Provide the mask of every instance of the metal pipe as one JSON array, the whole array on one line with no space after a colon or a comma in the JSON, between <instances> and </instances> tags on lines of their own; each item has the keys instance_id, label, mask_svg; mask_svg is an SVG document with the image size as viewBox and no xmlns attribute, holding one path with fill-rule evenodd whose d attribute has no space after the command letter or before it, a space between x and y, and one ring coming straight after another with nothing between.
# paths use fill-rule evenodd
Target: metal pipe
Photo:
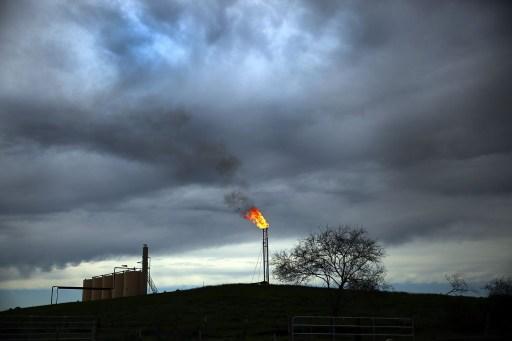
<instances>
[{"instance_id":1,"label":"metal pipe","mask_svg":"<svg viewBox=\"0 0 512 341\"><path fill-rule=\"evenodd\" d=\"M64 289L83 290L112 290L113 288L94 287L72 286L52 286L51 295L51 304L53 304L53 296L54 288L56 288L55 293L56 291L56 299L55 304L59 303L58 302L58 290L60 289Z\"/></svg>"},{"instance_id":2,"label":"metal pipe","mask_svg":"<svg viewBox=\"0 0 512 341\"><path fill-rule=\"evenodd\" d=\"M142 269L141 288L141 294L146 295L147 293L148 273L148 245L144 243L143 247L142 262Z\"/></svg>"},{"instance_id":3,"label":"metal pipe","mask_svg":"<svg viewBox=\"0 0 512 341\"><path fill-rule=\"evenodd\" d=\"M53 294L54 288L57 286L52 286L51 291L51 306L53 303Z\"/></svg>"},{"instance_id":4,"label":"metal pipe","mask_svg":"<svg viewBox=\"0 0 512 341\"><path fill-rule=\"evenodd\" d=\"M263 282L266 282L266 267L265 250L265 229L262 229L262 257L263 275Z\"/></svg>"},{"instance_id":5,"label":"metal pipe","mask_svg":"<svg viewBox=\"0 0 512 341\"><path fill-rule=\"evenodd\" d=\"M269 257L268 232L268 228L266 228L265 231L266 250L266 255L267 277L267 284L271 283L270 282L270 276L269 261Z\"/></svg>"},{"instance_id":6,"label":"metal pipe","mask_svg":"<svg viewBox=\"0 0 512 341\"><path fill-rule=\"evenodd\" d=\"M115 288L115 281L116 269L125 269L123 270L127 271L131 270L136 271L137 268L136 267L130 268L123 266L119 267L115 266L113 270L114 270L112 274L113 276L113 288ZM122 270L121 272L123 272Z\"/></svg>"},{"instance_id":7,"label":"metal pipe","mask_svg":"<svg viewBox=\"0 0 512 341\"><path fill-rule=\"evenodd\" d=\"M113 274L112 272L113 280L113 287L112 298L116 298L123 297L124 283L124 277L119 274L123 274L128 271L136 271L136 267L129 268L126 266L117 266L113 268ZM121 272L116 270L121 269Z\"/></svg>"},{"instance_id":8,"label":"metal pipe","mask_svg":"<svg viewBox=\"0 0 512 341\"><path fill-rule=\"evenodd\" d=\"M263 272L264 278L263 282L267 284L269 284L269 263L268 242L268 228L264 228L266 229L262 229L262 235L263 239L262 243L263 253Z\"/></svg>"}]
</instances>

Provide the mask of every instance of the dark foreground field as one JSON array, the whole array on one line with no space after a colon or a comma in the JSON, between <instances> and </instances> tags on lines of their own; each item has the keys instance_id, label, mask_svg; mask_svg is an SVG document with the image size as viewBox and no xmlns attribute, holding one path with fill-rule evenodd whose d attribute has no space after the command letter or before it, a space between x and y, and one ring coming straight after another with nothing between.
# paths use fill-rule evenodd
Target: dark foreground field
<instances>
[{"instance_id":1,"label":"dark foreground field","mask_svg":"<svg viewBox=\"0 0 512 341\"><path fill-rule=\"evenodd\" d=\"M98 339L105 340L222 340L287 340L290 317L298 315L331 315L336 291L331 289L279 285L231 284L164 293L154 295L81 303L69 303L5 311L0 313L0 319L15 315L74 315L91 316L96 319ZM509 319L510 299L498 298L451 297L443 295L384 292L354 292L346 291L342 299L342 305L339 316L410 317L414 319L416 340L508 340L512 334Z\"/></svg>"}]
</instances>

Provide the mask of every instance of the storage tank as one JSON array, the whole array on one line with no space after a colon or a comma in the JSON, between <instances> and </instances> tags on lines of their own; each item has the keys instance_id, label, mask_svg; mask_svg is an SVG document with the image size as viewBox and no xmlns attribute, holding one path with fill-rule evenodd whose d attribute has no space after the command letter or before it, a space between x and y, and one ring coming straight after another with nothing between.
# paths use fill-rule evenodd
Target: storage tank
<instances>
[{"instance_id":1,"label":"storage tank","mask_svg":"<svg viewBox=\"0 0 512 341\"><path fill-rule=\"evenodd\" d=\"M112 298L116 298L123 297L124 279L124 273L114 273L113 282Z\"/></svg>"},{"instance_id":2,"label":"storage tank","mask_svg":"<svg viewBox=\"0 0 512 341\"><path fill-rule=\"evenodd\" d=\"M92 287L95 288L102 288L102 278L101 276L99 277L94 277L92 280ZM91 300L99 300L101 299L102 291L103 290L92 290L91 296Z\"/></svg>"},{"instance_id":3,"label":"storage tank","mask_svg":"<svg viewBox=\"0 0 512 341\"><path fill-rule=\"evenodd\" d=\"M113 286L113 276L111 275L106 275L102 276L102 287L105 288L112 288ZM112 290L102 290L101 293L101 299L111 299L112 297Z\"/></svg>"},{"instance_id":4,"label":"storage tank","mask_svg":"<svg viewBox=\"0 0 512 341\"><path fill-rule=\"evenodd\" d=\"M124 273L124 282L123 295L124 297L129 296L135 296L140 294L140 285L141 277L142 273L139 271L128 271Z\"/></svg>"},{"instance_id":5,"label":"storage tank","mask_svg":"<svg viewBox=\"0 0 512 341\"><path fill-rule=\"evenodd\" d=\"M83 302L90 301L91 299L91 295L92 291L90 290L83 289L82 292L82 300ZM84 288L88 287L92 287L92 279L84 279L83 282L83 286Z\"/></svg>"}]
</instances>

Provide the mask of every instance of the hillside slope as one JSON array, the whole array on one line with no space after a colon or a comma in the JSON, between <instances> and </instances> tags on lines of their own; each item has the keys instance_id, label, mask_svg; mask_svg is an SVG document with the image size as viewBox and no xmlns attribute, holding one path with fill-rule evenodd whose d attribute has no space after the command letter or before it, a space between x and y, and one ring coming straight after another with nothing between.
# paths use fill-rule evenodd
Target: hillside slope
<instances>
[{"instance_id":1,"label":"hillside slope","mask_svg":"<svg viewBox=\"0 0 512 341\"><path fill-rule=\"evenodd\" d=\"M331 289L281 285L229 284L144 296L80 303L67 303L50 306L43 306L4 311L0 315L82 315L93 316L98 319L100 333L111 333L109 339L118 334L126 336L130 333L142 333L166 336L162 339L197 339L199 335L213 339L259 339L286 338L290 317L298 315L331 315L333 303L337 294L336 290ZM502 334L506 332L506 327L501 325L499 312L501 301L493 302L486 298L464 297L454 297L442 295L397 293L393 292L362 292L346 291L342 298L341 316L357 316L413 317L415 323L417 340L432 340L439 336L460 335L478 335L487 332Z\"/></svg>"}]
</instances>

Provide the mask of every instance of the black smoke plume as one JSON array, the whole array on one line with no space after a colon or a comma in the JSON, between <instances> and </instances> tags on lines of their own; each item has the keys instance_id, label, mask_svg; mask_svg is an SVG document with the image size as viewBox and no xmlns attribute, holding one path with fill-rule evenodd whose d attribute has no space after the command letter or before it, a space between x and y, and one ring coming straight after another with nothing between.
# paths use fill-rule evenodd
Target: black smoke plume
<instances>
[{"instance_id":1,"label":"black smoke plume","mask_svg":"<svg viewBox=\"0 0 512 341\"><path fill-rule=\"evenodd\" d=\"M224 200L227 206L234 210L238 213L242 214L252 207L254 207L253 201L240 191L233 191L228 193L224 196Z\"/></svg>"}]
</instances>

